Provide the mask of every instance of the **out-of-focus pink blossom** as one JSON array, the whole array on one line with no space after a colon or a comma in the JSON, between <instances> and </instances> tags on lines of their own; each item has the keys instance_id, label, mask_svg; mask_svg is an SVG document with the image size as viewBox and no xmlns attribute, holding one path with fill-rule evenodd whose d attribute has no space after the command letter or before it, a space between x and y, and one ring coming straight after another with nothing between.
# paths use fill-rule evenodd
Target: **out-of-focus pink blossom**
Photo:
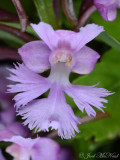
<instances>
[{"instance_id":1,"label":"out-of-focus pink blossom","mask_svg":"<svg viewBox=\"0 0 120 160\"><path fill-rule=\"evenodd\" d=\"M117 13L117 8L120 8L120 0L94 0L94 4L100 13L104 20L108 21L112 21L116 19Z\"/></svg>"},{"instance_id":2,"label":"out-of-focus pink blossom","mask_svg":"<svg viewBox=\"0 0 120 160\"><path fill-rule=\"evenodd\" d=\"M6 152L13 156L15 159L20 160L29 160L31 156L32 160L49 160L47 159L55 160L59 160L61 150L59 144L56 142L48 138L38 138L34 139L28 138L24 138L20 136L13 136L12 138L4 139L1 141L12 142L14 143L6 148Z\"/></svg>"}]
</instances>

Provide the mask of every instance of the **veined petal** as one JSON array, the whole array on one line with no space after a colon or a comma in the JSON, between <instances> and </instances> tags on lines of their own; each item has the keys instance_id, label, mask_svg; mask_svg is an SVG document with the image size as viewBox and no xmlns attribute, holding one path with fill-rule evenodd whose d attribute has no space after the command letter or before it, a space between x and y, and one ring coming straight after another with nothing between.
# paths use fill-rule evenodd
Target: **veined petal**
<instances>
[{"instance_id":1,"label":"veined petal","mask_svg":"<svg viewBox=\"0 0 120 160\"><path fill-rule=\"evenodd\" d=\"M61 149L60 151L60 147L59 144L51 139L47 138L40 138L38 142L35 144L34 145L32 151L32 155L31 153L32 160L46 160L50 159L50 156L52 160L58 160L59 158L58 159Z\"/></svg>"},{"instance_id":2,"label":"veined petal","mask_svg":"<svg viewBox=\"0 0 120 160\"><path fill-rule=\"evenodd\" d=\"M40 23L36 25L37 24L31 24L31 25L36 33L40 36L40 37L48 46L51 50L57 46L58 44L59 39L59 35L55 32L51 26L51 25L48 24L43 22L40 22Z\"/></svg>"},{"instance_id":3,"label":"veined petal","mask_svg":"<svg viewBox=\"0 0 120 160\"><path fill-rule=\"evenodd\" d=\"M49 68L50 64L49 63L49 58L50 50L46 44L42 41L32 41L34 42L30 42L22 46L18 51L18 52L22 58L23 61L26 66L30 69L35 72L40 73L44 72L45 70Z\"/></svg>"},{"instance_id":4,"label":"veined petal","mask_svg":"<svg viewBox=\"0 0 120 160\"><path fill-rule=\"evenodd\" d=\"M104 20L105 19L107 21L111 21L115 20L115 19L117 15L117 5L118 7L117 2L116 0L94 0L94 3L96 7L100 13Z\"/></svg>"},{"instance_id":5,"label":"veined petal","mask_svg":"<svg viewBox=\"0 0 120 160\"><path fill-rule=\"evenodd\" d=\"M84 47L76 53L74 54L76 61L76 62L72 70L74 72L81 74L87 74L91 72L94 68L98 59L100 58L100 55L95 51L90 48L85 46L86 47Z\"/></svg>"},{"instance_id":6,"label":"veined petal","mask_svg":"<svg viewBox=\"0 0 120 160\"><path fill-rule=\"evenodd\" d=\"M21 106L23 106L27 104L29 102L38 97L48 90L49 89L51 84L49 82L47 79L41 76L30 70L23 64L19 64L19 66L15 66L16 69L9 69L12 74L7 78L18 83L20 84L18 84L8 85L9 89L8 88L8 92L13 93L18 93L14 98L15 102L16 100L15 106L17 109ZM19 93L20 92L22 93Z\"/></svg>"},{"instance_id":7,"label":"veined petal","mask_svg":"<svg viewBox=\"0 0 120 160\"><path fill-rule=\"evenodd\" d=\"M75 103L82 112L85 110L83 109L85 109L88 115L91 116L91 115L95 117L96 116L96 112L94 110L91 106L93 106L104 112L102 108L105 108L102 103L102 102L106 103L109 102L105 99L100 97L107 97L109 95L114 94L112 93L107 90L103 88L95 88L95 86L90 86L76 85L72 85L70 86L65 88L66 93L71 97L72 97Z\"/></svg>"},{"instance_id":8,"label":"veined petal","mask_svg":"<svg viewBox=\"0 0 120 160\"><path fill-rule=\"evenodd\" d=\"M58 129L58 133L61 138L65 138L66 139L71 138L71 136L75 136L75 131L79 132L77 125L79 123L79 119L75 116L72 109L71 108L66 102L65 98L64 93L62 90L61 85L59 88L58 86L54 84L50 90L50 93L48 98L39 100L36 100L30 103L29 105L22 109L18 111L19 115L22 115L24 120L25 119L26 119L24 123L26 126L28 123L28 126L31 130L34 129L39 132L39 131L44 130L49 131L49 127L52 127L52 129Z\"/></svg>"},{"instance_id":9,"label":"veined petal","mask_svg":"<svg viewBox=\"0 0 120 160\"><path fill-rule=\"evenodd\" d=\"M74 52L77 52L89 42L99 35L100 33L104 31L104 30L102 26L99 26L95 24L89 24L84 27L81 27L80 30L80 32L76 33L75 31L74 34L72 33L64 39L66 39L66 41L67 41L71 44L71 48L72 48Z\"/></svg>"}]
</instances>

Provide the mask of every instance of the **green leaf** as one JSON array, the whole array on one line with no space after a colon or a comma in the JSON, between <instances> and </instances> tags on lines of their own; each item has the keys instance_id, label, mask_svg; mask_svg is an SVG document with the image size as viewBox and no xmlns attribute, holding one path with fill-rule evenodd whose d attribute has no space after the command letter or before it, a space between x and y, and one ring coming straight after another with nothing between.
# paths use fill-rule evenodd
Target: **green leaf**
<instances>
[{"instance_id":1,"label":"green leaf","mask_svg":"<svg viewBox=\"0 0 120 160\"><path fill-rule=\"evenodd\" d=\"M108 22L103 19L98 11L96 11L96 13L95 11L91 17L91 20L97 24L100 25L104 26L105 31L110 35L119 41L120 41L120 11L117 12L117 16L116 20L112 21L113 22Z\"/></svg>"},{"instance_id":2,"label":"green leaf","mask_svg":"<svg viewBox=\"0 0 120 160\"><path fill-rule=\"evenodd\" d=\"M48 23L52 25L54 29L57 29L58 27L58 22L54 12L53 5L53 0L33 0L35 4L39 17L41 21Z\"/></svg>"},{"instance_id":3,"label":"green leaf","mask_svg":"<svg viewBox=\"0 0 120 160\"><path fill-rule=\"evenodd\" d=\"M120 50L120 42L118 41L114 38L105 32L102 33L95 39L100 40L104 42L113 48L118 49L116 50Z\"/></svg>"},{"instance_id":4,"label":"green leaf","mask_svg":"<svg viewBox=\"0 0 120 160\"><path fill-rule=\"evenodd\" d=\"M19 26L21 25L17 23L5 22L1 22L0 20L0 24L3 24L14 28L18 29L22 28ZM40 38L37 34L33 29L31 26L27 26L26 31L28 33L34 36L38 39L40 39Z\"/></svg>"},{"instance_id":5,"label":"green leaf","mask_svg":"<svg viewBox=\"0 0 120 160\"><path fill-rule=\"evenodd\" d=\"M97 86L100 87L105 88L111 91L116 93L112 95L107 98L108 100L108 104L105 104L106 108L105 111L110 113L111 115L111 117L99 120L78 126L81 132L78 134L77 134L76 138L85 137L83 138L89 139L94 136L96 141L104 140L105 139L114 137L115 135L120 133L120 118L119 114L120 104L120 52L114 49L111 50L105 53L101 60L96 66L94 70L91 74L79 77L73 82L74 84L87 85L93 85L98 83L99 82L101 83ZM81 112L77 110L76 114L77 113L80 117L81 116Z\"/></svg>"},{"instance_id":6,"label":"green leaf","mask_svg":"<svg viewBox=\"0 0 120 160\"><path fill-rule=\"evenodd\" d=\"M4 41L5 43L11 47L16 48L18 48L24 44L25 42L17 37L7 32L0 30L0 40Z\"/></svg>"}]
</instances>

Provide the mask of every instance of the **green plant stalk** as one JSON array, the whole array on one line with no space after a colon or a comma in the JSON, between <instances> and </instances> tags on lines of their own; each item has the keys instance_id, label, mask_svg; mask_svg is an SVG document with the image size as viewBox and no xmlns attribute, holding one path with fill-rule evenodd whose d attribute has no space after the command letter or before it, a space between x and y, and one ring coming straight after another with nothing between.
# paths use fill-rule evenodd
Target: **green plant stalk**
<instances>
[{"instance_id":1,"label":"green plant stalk","mask_svg":"<svg viewBox=\"0 0 120 160\"><path fill-rule=\"evenodd\" d=\"M39 17L41 21L48 23L53 26L54 29L58 29L59 28L59 24L55 14L54 11L53 4L53 0L33 0L37 10L38 14Z\"/></svg>"}]
</instances>

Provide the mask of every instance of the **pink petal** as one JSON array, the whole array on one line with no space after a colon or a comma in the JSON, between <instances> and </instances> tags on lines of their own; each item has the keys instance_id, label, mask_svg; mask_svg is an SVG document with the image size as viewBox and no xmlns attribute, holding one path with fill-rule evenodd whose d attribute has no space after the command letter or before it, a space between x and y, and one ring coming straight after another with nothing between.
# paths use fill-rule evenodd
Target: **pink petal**
<instances>
[{"instance_id":1,"label":"pink petal","mask_svg":"<svg viewBox=\"0 0 120 160\"><path fill-rule=\"evenodd\" d=\"M0 124L0 130L6 129L6 127L1 121Z\"/></svg>"},{"instance_id":2,"label":"pink petal","mask_svg":"<svg viewBox=\"0 0 120 160\"><path fill-rule=\"evenodd\" d=\"M49 160L50 158L50 156L52 160L58 160L58 159L60 152L60 148L59 144L51 139L47 138L40 138L38 142L33 146L32 151L32 156L31 154L32 160Z\"/></svg>"},{"instance_id":3,"label":"pink petal","mask_svg":"<svg viewBox=\"0 0 120 160\"><path fill-rule=\"evenodd\" d=\"M36 33L37 33L48 46L51 50L55 49L56 48L61 47L61 45L66 47L70 47L68 48L71 49L75 52L79 51L85 44L92 40L97 36L103 31L103 27L95 24L89 24L84 27L80 28L80 32L79 33L73 32L75 31L70 31L60 30L54 31L52 27L48 24L41 22L37 25L33 24L31 24Z\"/></svg>"},{"instance_id":4,"label":"pink petal","mask_svg":"<svg viewBox=\"0 0 120 160\"><path fill-rule=\"evenodd\" d=\"M15 143L11 145L12 146L7 147L6 152L7 152L13 156L14 158L22 160L29 160L29 158L30 158L33 145L40 139L38 138L35 139L27 138L26 139L20 136L12 136L14 137L4 139L3 141L7 142L11 142Z\"/></svg>"},{"instance_id":5,"label":"pink petal","mask_svg":"<svg viewBox=\"0 0 120 160\"><path fill-rule=\"evenodd\" d=\"M0 117L1 115L1 120L4 124L8 124L12 123L15 119L16 115L15 117L15 109L13 107L9 107L9 108L1 112ZM6 119L6 117L7 117L7 118Z\"/></svg>"},{"instance_id":6,"label":"pink petal","mask_svg":"<svg viewBox=\"0 0 120 160\"><path fill-rule=\"evenodd\" d=\"M87 74L91 72L92 72L92 71L94 68L98 59L100 58L100 56L97 52L93 50L88 47L84 46L86 47L84 47L74 55L76 60L75 66L73 67L72 71L80 74Z\"/></svg>"},{"instance_id":7,"label":"pink petal","mask_svg":"<svg viewBox=\"0 0 120 160\"><path fill-rule=\"evenodd\" d=\"M58 160L58 159L60 152L60 147L58 143L48 138L38 138L34 139L28 138L24 138L19 136L15 136L9 139L4 139L4 141L9 142L13 142L13 144L11 146L7 147L6 152L7 152L13 156L15 158L22 160L29 160L30 156L32 159L33 160L47 160L51 157L52 160Z\"/></svg>"},{"instance_id":8,"label":"pink petal","mask_svg":"<svg viewBox=\"0 0 120 160\"><path fill-rule=\"evenodd\" d=\"M99 35L100 33L104 31L103 27L101 26L99 26L95 24L89 24L84 27L81 27L80 30L80 32L76 33L75 31L73 35L73 32L68 36L64 39L71 44L71 47L74 52L77 52L89 42Z\"/></svg>"},{"instance_id":9,"label":"pink petal","mask_svg":"<svg viewBox=\"0 0 120 160\"><path fill-rule=\"evenodd\" d=\"M38 138L34 139L28 138L24 138L20 136L14 136L10 138L5 138L4 141L7 142L12 142L22 147L25 147L31 149L35 143L40 139Z\"/></svg>"},{"instance_id":10,"label":"pink petal","mask_svg":"<svg viewBox=\"0 0 120 160\"><path fill-rule=\"evenodd\" d=\"M31 24L31 25L36 33L40 36L40 37L48 46L51 50L57 46L58 45L59 37L57 34L50 25L43 22L41 22L37 25L35 24Z\"/></svg>"},{"instance_id":11,"label":"pink petal","mask_svg":"<svg viewBox=\"0 0 120 160\"><path fill-rule=\"evenodd\" d=\"M50 92L49 97L44 99L38 100L32 102L26 107L20 110L19 109L19 114L23 116L23 119L26 119L24 123L26 126L28 123L28 126L31 130L35 128L38 132L42 130L47 131L49 131L49 127L52 127L52 129L58 129L58 135L62 137L67 139L75 136L75 131L79 132L77 125L79 123L79 119L75 116L72 109L71 108L66 102L64 94L60 87L59 87L55 85L51 88Z\"/></svg>"},{"instance_id":12,"label":"pink petal","mask_svg":"<svg viewBox=\"0 0 120 160\"><path fill-rule=\"evenodd\" d=\"M7 129L12 132L16 134L17 135L19 135L23 137L26 137L28 133L28 131L27 127L23 126L21 122L14 122L14 123L7 125Z\"/></svg>"},{"instance_id":13,"label":"pink petal","mask_svg":"<svg viewBox=\"0 0 120 160\"><path fill-rule=\"evenodd\" d=\"M49 63L49 58L50 50L47 46L43 41L32 41L34 42L30 42L22 46L18 51L20 55L21 56L24 63L28 68L35 72L40 73L44 72L45 70L49 68L50 64Z\"/></svg>"},{"instance_id":14,"label":"pink petal","mask_svg":"<svg viewBox=\"0 0 120 160\"><path fill-rule=\"evenodd\" d=\"M105 99L100 97L107 97L109 95L114 94L112 93L107 90L103 88L95 88L95 86L88 86L76 85L72 85L70 86L65 88L66 93L71 97L72 97L74 101L80 110L83 112L84 110L85 109L88 115L91 116L91 115L95 117L96 116L96 112L94 110L91 106L93 106L97 108L103 112L105 112L101 109L104 108L105 108L102 103L102 102L106 103L109 102Z\"/></svg>"},{"instance_id":15,"label":"pink petal","mask_svg":"<svg viewBox=\"0 0 120 160\"><path fill-rule=\"evenodd\" d=\"M103 0L94 0L94 3L96 7L100 13L104 20L105 19L107 21L111 21L115 20L115 19L117 15L117 2L116 4L117 1Z\"/></svg>"},{"instance_id":16,"label":"pink petal","mask_svg":"<svg viewBox=\"0 0 120 160\"><path fill-rule=\"evenodd\" d=\"M30 151L24 147L20 147L20 146L16 144L13 144L11 145L6 148L6 152L13 156L15 159L25 160L29 160L30 158Z\"/></svg>"},{"instance_id":17,"label":"pink petal","mask_svg":"<svg viewBox=\"0 0 120 160\"><path fill-rule=\"evenodd\" d=\"M14 136L16 135L16 134L12 132L7 129L3 129L1 130L0 131L0 141L3 141L5 139L9 139Z\"/></svg>"},{"instance_id":18,"label":"pink petal","mask_svg":"<svg viewBox=\"0 0 120 160\"><path fill-rule=\"evenodd\" d=\"M49 83L47 79L41 76L30 70L23 64L19 64L19 66L15 66L16 69L9 69L12 74L7 78L18 83L20 84L18 84L8 85L9 89L8 88L8 92L12 93L19 93L15 96L14 99L16 101L15 106L17 109L21 106L23 106L27 104L29 102L38 97L48 90L49 89L51 84ZM22 92L20 93L17 92Z\"/></svg>"}]
</instances>

